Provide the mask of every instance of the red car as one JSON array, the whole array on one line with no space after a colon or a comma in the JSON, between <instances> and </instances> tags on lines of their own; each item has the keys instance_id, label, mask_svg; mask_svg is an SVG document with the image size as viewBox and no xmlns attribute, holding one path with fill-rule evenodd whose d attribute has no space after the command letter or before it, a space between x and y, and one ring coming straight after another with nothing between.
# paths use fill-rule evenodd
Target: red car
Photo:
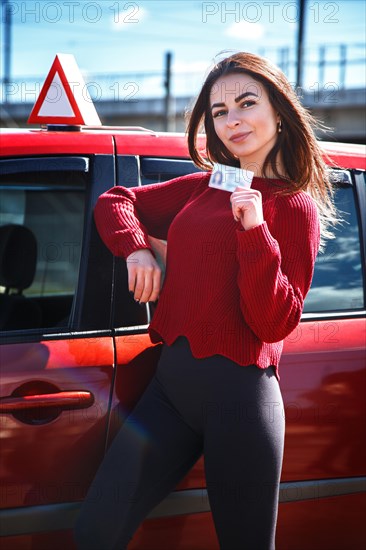
<instances>
[{"instance_id":1,"label":"red car","mask_svg":"<svg viewBox=\"0 0 366 550\"><path fill-rule=\"evenodd\" d=\"M137 305L128 292L124 260L113 257L100 240L93 221L93 209L99 195L114 185L135 186L165 180L197 170L189 159L184 135L102 128L98 130L64 131L40 130L3 130L1 135L0 232L0 291L1 359L0 412L1 444L0 543L3 550L62 550L73 547L71 530L84 494L112 438L152 376L160 353L160 345L151 344L147 331L154 307ZM307 297L301 324L286 340L280 370L287 422L277 538L277 550L345 550L366 548L366 428L365 237L366 216L365 151L362 146L324 143L324 150L330 156L337 202L345 221L336 228L336 238L328 242L325 252L318 256L312 287ZM177 488L140 527L130 546L131 550L218 550L205 487L203 463L201 459ZM136 437L144 437L137 427Z\"/></svg>"}]
</instances>

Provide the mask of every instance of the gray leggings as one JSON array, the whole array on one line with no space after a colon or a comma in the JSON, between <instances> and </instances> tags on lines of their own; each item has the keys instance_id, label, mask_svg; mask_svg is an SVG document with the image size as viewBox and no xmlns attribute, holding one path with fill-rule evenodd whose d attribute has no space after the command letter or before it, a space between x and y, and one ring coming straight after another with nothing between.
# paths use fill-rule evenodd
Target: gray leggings
<instances>
[{"instance_id":1,"label":"gray leggings","mask_svg":"<svg viewBox=\"0 0 366 550\"><path fill-rule=\"evenodd\" d=\"M279 482L283 455L284 423L283 404L278 382L272 368L262 370L255 366L242 367L222 356L199 359L193 358L186 338L181 337L171 346L164 346L155 376L132 413L125 422L106 455L89 490L76 525L75 536L79 550L121 550L126 548L135 531L146 516L162 499L170 493L203 453L208 495L221 550L273 550L277 515Z\"/></svg>"}]
</instances>

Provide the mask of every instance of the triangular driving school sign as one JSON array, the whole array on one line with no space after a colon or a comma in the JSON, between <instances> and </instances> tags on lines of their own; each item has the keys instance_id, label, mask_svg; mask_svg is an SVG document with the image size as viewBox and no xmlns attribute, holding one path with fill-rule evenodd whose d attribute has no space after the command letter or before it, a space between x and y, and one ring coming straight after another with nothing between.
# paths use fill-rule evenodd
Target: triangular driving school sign
<instances>
[{"instance_id":1,"label":"triangular driving school sign","mask_svg":"<svg viewBox=\"0 0 366 550\"><path fill-rule=\"evenodd\" d=\"M36 102L28 119L28 123L78 125L102 125L95 108L79 68L73 55L69 54L57 54Z\"/></svg>"}]
</instances>

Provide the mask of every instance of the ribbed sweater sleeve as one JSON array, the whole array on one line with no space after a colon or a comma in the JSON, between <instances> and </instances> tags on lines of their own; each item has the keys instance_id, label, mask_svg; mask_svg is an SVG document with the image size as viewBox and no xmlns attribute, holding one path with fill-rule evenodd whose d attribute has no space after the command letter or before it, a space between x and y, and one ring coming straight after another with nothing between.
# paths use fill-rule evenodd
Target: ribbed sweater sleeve
<instances>
[{"instance_id":1,"label":"ribbed sweater sleeve","mask_svg":"<svg viewBox=\"0 0 366 550\"><path fill-rule=\"evenodd\" d=\"M281 341L293 331L299 323L303 307L304 299L310 287L315 261L319 246L319 223L316 205L307 193L298 193L291 196L280 196L276 197L275 214L272 222L265 222L259 226L248 231L237 231L237 239L238 243L237 254L239 264L238 281L241 298L241 309L246 322L259 339L268 343Z\"/></svg>"},{"instance_id":2,"label":"ribbed sweater sleeve","mask_svg":"<svg viewBox=\"0 0 366 550\"><path fill-rule=\"evenodd\" d=\"M138 249L145 248L151 249L148 239L148 235L161 239L166 239L168 230L172 221L176 215L184 206L192 195L202 184L207 185L207 175L200 173L196 173L173 179L167 182L131 188L116 186L100 196L97 202L94 212L94 217L99 234L106 245L114 255L126 258L130 254Z\"/></svg>"}]
</instances>

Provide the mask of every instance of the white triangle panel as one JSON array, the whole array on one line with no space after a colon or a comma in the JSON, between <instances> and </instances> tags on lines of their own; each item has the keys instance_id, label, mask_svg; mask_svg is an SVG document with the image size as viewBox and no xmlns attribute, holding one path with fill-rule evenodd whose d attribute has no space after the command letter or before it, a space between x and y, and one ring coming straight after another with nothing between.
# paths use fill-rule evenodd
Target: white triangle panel
<instances>
[{"instance_id":1,"label":"white triangle panel","mask_svg":"<svg viewBox=\"0 0 366 550\"><path fill-rule=\"evenodd\" d=\"M49 89L46 97L39 111L38 115L43 117L50 116L50 117L55 116L74 117L75 114L70 103L65 90L58 73L56 72Z\"/></svg>"}]
</instances>

